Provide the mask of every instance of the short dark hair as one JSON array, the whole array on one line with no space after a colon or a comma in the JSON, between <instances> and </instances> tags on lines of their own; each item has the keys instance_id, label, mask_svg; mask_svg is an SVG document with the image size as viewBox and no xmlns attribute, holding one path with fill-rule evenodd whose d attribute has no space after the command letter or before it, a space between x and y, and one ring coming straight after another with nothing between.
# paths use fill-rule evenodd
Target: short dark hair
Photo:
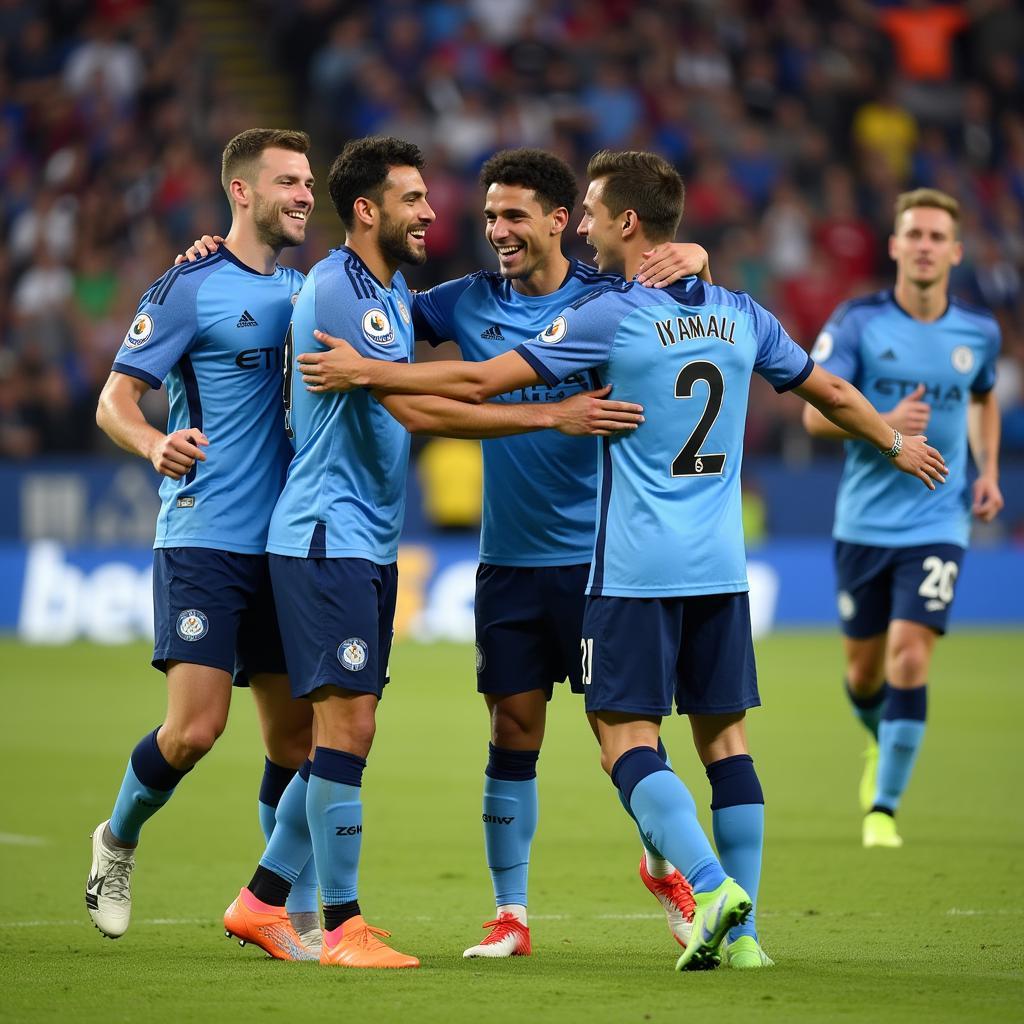
<instances>
[{"instance_id":1,"label":"short dark hair","mask_svg":"<svg viewBox=\"0 0 1024 1024\"><path fill-rule=\"evenodd\" d=\"M479 174L479 183L485 190L495 183L526 188L533 191L545 214L559 207L564 207L571 212L578 198L578 187L575 175L567 163L555 155L539 149L519 148L500 151L485 162Z\"/></svg>"},{"instance_id":2,"label":"short dark hair","mask_svg":"<svg viewBox=\"0 0 1024 1024\"><path fill-rule=\"evenodd\" d=\"M602 200L613 217L628 209L635 211L644 228L644 233L651 242L669 241L674 237L682 217L685 197L684 183L675 168L661 157L653 153L640 151L628 151L616 152L604 150L595 154L589 162L587 172L589 180L604 179Z\"/></svg>"},{"instance_id":3,"label":"short dark hair","mask_svg":"<svg viewBox=\"0 0 1024 1024\"><path fill-rule=\"evenodd\" d=\"M389 172L392 167L407 166L422 170L424 163L423 153L415 144L389 136L371 136L347 142L333 163L328 176L328 190L336 210L347 230L354 224L353 205L358 198L365 197L380 205Z\"/></svg>"},{"instance_id":4,"label":"short dark hair","mask_svg":"<svg viewBox=\"0 0 1024 1024\"><path fill-rule=\"evenodd\" d=\"M223 150L221 184L231 203L230 184L237 177L251 183L258 173L258 164L263 152L269 148L278 148L305 154L310 150L310 137L305 132L288 129L251 128L241 132L231 139Z\"/></svg>"}]
</instances>

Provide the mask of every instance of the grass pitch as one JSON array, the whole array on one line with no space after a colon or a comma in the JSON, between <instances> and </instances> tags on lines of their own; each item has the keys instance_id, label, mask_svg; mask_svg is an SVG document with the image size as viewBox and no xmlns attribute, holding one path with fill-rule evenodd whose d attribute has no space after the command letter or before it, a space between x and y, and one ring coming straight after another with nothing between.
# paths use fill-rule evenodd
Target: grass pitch
<instances>
[{"instance_id":1,"label":"grass pitch","mask_svg":"<svg viewBox=\"0 0 1024 1024\"><path fill-rule=\"evenodd\" d=\"M1019 634L959 633L939 645L930 703L930 729L899 823L907 845L900 851L861 850L856 794L863 740L842 700L839 640L828 634L777 634L758 645L763 707L749 717L752 749L766 791L768 831L759 920L762 941L779 966L764 972L673 973L677 953L660 910L636 877L639 843L602 772L579 705L568 692L556 693L540 764L541 818L531 869L532 958L490 962L460 958L493 908L479 825L481 776L486 757L486 714L474 690L471 648L404 645L392 656L393 683L380 711L377 741L366 772L361 901L369 921L393 930L395 946L421 956L420 972L355 972L273 962L224 938L219 915L253 870L262 846L255 812L263 756L250 698L238 691L228 733L144 832L135 880L133 925L125 937L113 943L91 928L82 902L93 825L108 816L131 746L163 717L163 688L144 647L31 649L0 642L4 710L0 722L0 1021L313 1021L322 1018L387 1022L758 1021L1008 1021L1024 1019L1022 959L1024 816L1019 798L1022 640ZM675 765L703 808L709 792L683 722L674 721L664 731Z\"/></svg>"}]
</instances>

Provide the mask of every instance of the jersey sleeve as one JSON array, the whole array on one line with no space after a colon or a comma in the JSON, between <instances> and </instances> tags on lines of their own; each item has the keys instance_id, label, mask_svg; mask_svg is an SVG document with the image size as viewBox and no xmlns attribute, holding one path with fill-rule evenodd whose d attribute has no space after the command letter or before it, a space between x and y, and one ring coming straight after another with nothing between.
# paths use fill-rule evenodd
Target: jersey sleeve
<instances>
[{"instance_id":1,"label":"jersey sleeve","mask_svg":"<svg viewBox=\"0 0 1024 1024\"><path fill-rule=\"evenodd\" d=\"M296 352L324 350L312 335L313 328L346 340L361 356L386 361L407 361L409 356L401 330L376 294L356 282L338 264L319 268L310 274L297 302L293 324L293 334Z\"/></svg>"},{"instance_id":2,"label":"jersey sleeve","mask_svg":"<svg viewBox=\"0 0 1024 1024\"><path fill-rule=\"evenodd\" d=\"M466 276L456 280L443 283L423 292L415 293L412 298L412 314L415 337L436 346L447 340L456 340L455 321L454 313L459 300L472 283L472 276Z\"/></svg>"},{"instance_id":3,"label":"jersey sleeve","mask_svg":"<svg viewBox=\"0 0 1024 1024\"><path fill-rule=\"evenodd\" d=\"M807 379L814 367L814 359L789 336L775 316L751 300L757 339L757 352L754 363L754 370L767 380L780 393L796 388Z\"/></svg>"},{"instance_id":4,"label":"jersey sleeve","mask_svg":"<svg viewBox=\"0 0 1024 1024\"><path fill-rule=\"evenodd\" d=\"M609 359L620 316L612 316L608 300L616 292L601 290L564 309L555 320L539 334L516 347L515 351L527 361L548 386L554 386L572 375L588 369L603 366Z\"/></svg>"},{"instance_id":5,"label":"jersey sleeve","mask_svg":"<svg viewBox=\"0 0 1024 1024\"><path fill-rule=\"evenodd\" d=\"M993 318L989 323L989 329L987 333L985 354L978 372L970 386L971 394L984 395L990 392L995 385L997 360L1001 350L1001 332L998 322Z\"/></svg>"},{"instance_id":6,"label":"jersey sleeve","mask_svg":"<svg viewBox=\"0 0 1024 1024\"><path fill-rule=\"evenodd\" d=\"M154 389L160 388L163 381L177 363L192 347L198 334L197 295L199 285L209 275L198 273L187 275L180 266L169 271L145 293L113 363L112 370L142 380Z\"/></svg>"},{"instance_id":7,"label":"jersey sleeve","mask_svg":"<svg viewBox=\"0 0 1024 1024\"><path fill-rule=\"evenodd\" d=\"M859 336L856 317L848 312L848 304L844 303L835 310L820 332L810 353L815 362L830 372L852 383L856 383L860 370L860 357Z\"/></svg>"}]
</instances>

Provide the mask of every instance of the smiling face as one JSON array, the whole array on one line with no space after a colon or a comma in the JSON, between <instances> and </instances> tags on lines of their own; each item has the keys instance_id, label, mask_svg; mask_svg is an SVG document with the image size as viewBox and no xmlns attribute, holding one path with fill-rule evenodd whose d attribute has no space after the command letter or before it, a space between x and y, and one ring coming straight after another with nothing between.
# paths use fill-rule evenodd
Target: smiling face
<instances>
[{"instance_id":1,"label":"smiling face","mask_svg":"<svg viewBox=\"0 0 1024 1024\"><path fill-rule=\"evenodd\" d=\"M427 260L425 238L426 230L435 219L435 214L427 202L427 191L420 172L412 166L396 166L389 170L380 205L380 226L378 239L381 252L387 261L396 265L403 263L421 265Z\"/></svg>"},{"instance_id":2,"label":"smiling face","mask_svg":"<svg viewBox=\"0 0 1024 1024\"><path fill-rule=\"evenodd\" d=\"M577 234L585 240L595 251L595 261L602 272L623 274L625 266L625 255L622 243L622 234L619 216L613 216L604 203L603 198L604 179L599 178L590 182L583 203L583 216L577 229Z\"/></svg>"},{"instance_id":3,"label":"smiling face","mask_svg":"<svg viewBox=\"0 0 1024 1024\"><path fill-rule=\"evenodd\" d=\"M947 211L934 207L918 206L904 210L889 241L889 255L897 263L897 279L924 288L947 282L952 267L958 265L962 258L962 246L956 236L956 223Z\"/></svg>"},{"instance_id":4,"label":"smiling face","mask_svg":"<svg viewBox=\"0 0 1024 1024\"><path fill-rule=\"evenodd\" d=\"M304 242L307 220L314 207L313 177L305 154L279 148L268 148L261 153L256 181L248 185L251 195L251 214L259 240L275 249L299 245Z\"/></svg>"},{"instance_id":5,"label":"smiling face","mask_svg":"<svg viewBox=\"0 0 1024 1024\"><path fill-rule=\"evenodd\" d=\"M524 280L544 271L561 251L561 235L568 218L568 211L563 207L557 207L546 214L533 189L495 182L488 187L485 200L485 237L497 255L501 277L510 280Z\"/></svg>"}]
</instances>

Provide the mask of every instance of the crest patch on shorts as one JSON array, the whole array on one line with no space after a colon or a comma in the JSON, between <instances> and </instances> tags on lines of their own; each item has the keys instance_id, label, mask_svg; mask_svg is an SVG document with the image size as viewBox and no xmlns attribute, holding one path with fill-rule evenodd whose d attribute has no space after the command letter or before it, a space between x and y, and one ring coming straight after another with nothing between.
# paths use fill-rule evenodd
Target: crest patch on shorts
<instances>
[{"instance_id":1,"label":"crest patch on shorts","mask_svg":"<svg viewBox=\"0 0 1024 1024\"><path fill-rule=\"evenodd\" d=\"M188 642L194 642L203 638L209 632L209 624L207 616L199 609L187 609L180 613L177 620L176 631L181 638Z\"/></svg>"},{"instance_id":2,"label":"crest patch on shorts","mask_svg":"<svg viewBox=\"0 0 1024 1024\"><path fill-rule=\"evenodd\" d=\"M368 659L368 645L360 638L354 637L346 640L338 646L337 657L343 667L352 672L360 671L366 666Z\"/></svg>"}]
</instances>

